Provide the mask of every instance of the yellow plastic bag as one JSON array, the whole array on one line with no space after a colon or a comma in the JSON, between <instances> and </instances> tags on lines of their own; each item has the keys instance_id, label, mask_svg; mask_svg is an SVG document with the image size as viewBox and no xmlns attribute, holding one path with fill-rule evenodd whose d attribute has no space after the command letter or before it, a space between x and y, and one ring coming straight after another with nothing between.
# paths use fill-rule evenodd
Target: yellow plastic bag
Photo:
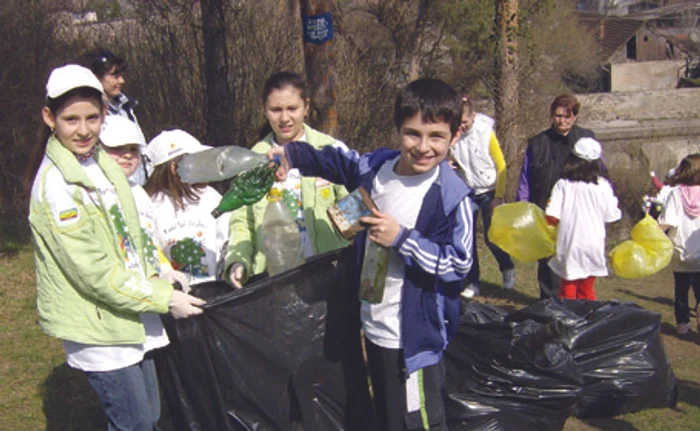
<instances>
[{"instance_id":1,"label":"yellow plastic bag","mask_svg":"<svg viewBox=\"0 0 700 431\"><path fill-rule=\"evenodd\" d=\"M556 227L548 224L543 210L534 204L527 202L518 202L499 206L494 209L491 226L488 233L489 240L500 248L519 261L528 262L552 256L555 252L556 238Z\"/></svg>"},{"instance_id":2,"label":"yellow plastic bag","mask_svg":"<svg viewBox=\"0 0 700 431\"><path fill-rule=\"evenodd\" d=\"M657 222L647 214L641 221L636 224L630 233L631 239L618 244L609 254L615 274L623 278L639 278L651 275L661 270L670 263L673 253L673 245L671 241L658 226Z\"/></svg>"}]
</instances>

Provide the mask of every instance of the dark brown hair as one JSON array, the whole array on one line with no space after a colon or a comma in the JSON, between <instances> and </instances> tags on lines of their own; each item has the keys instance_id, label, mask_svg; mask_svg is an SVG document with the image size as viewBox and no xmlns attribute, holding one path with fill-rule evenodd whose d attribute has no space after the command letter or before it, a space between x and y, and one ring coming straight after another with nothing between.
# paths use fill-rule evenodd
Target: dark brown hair
<instances>
[{"instance_id":1,"label":"dark brown hair","mask_svg":"<svg viewBox=\"0 0 700 431\"><path fill-rule=\"evenodd\" d=\"M561 178L576 182L581 182L598 184L598 178L602 177L610 181L601 159L599 159L588 161L578 157L571 153L563 166Z\"/></svg>"},{"instance_id":2,"label":"dark brown hair","mask_svg":"<svg viewBox=\"0 0 700 431\"><path fill-rule=\"evenodd\" d=\"M400 92L395 101L394 118L394 123L397 131L401 129L405 121L420 113L422 121L434 123L444 122L449 125L452 137L456 134L461 123L463 105L462 99L453 87L441 80L429 78L421 78L410 83Z\"/></svg>"},{"instance_id":3,"label":"dark brown hair","mask_svg":"<svg viewBox=\"0 0 700 431\"><path fill-rule=\"evenodd\" d=\"M107 49L100 49L95 51L85 54L78 59L79 64L91 70L98 79L102 79L106 74L111 72L114 67L115 71L115 74L120 74L126 71L127 67L125 60Z\"/></svg>"},{"instance_id":4,"label":"dark brown hair","mask_svg":"<svg viewBox=\"0 0 700 431\"><path fill-rule=\"evenodd\" d=\"M155 167L148 180L144 188L148 195L151 197L161 193L169 197L177 210L183 210L188 203L198 202L200 198L199 191L206 185L194 185L183 183L178 175L171 170L171 165L181 160L183 156L179 156Z\"/></svg>"},{"instance_id":5,"label":"dark brown hair","mask_svg":"<svg viewBox=\"0 0 700 431\"><path fill-rule=\"evenodd\" d=\"M669 179L670 185L674 186L680 184L689 186L700 185L700 153L693 153L683 158L676 169L674 173Z\"/></svg>"},{"instance_id":6,"label":"dark brown hair","mask_svg":"<svg viewBox=\"0 0 700 431\"><path fill-rule=\"evenodd\" d=\"M27 164L24 177L24 185L28 191L31 187L45 153L49 138L53 132L42 120L42 125L40 130L37 144L32 151ZM78 97L88 99L96 99L101 111L105 105L102 97L102 93L95 89L90 87L80 87L69 91L58 97L53 99L47 97L45 105L50 111L55 118L59 111L63 109L68 101L73 97Z\"/></svg>"},{"instance_id":7,"label":"dark brown hair","mask_svg":"<svg viewBox=\"0 0 700 431\"><path fill-rule=\"evenodd\" d=\"M291 87L299 91L301 99L302 99L306 105L308 97L308 92L307 85L303 78L298 73L287 71L280 71L269 76L265 83L262 95L262 100L263 106L267 103L267 99L274 90L281 90L288 87ZM273 130L268 121L266 121L259 130L258 133L258 138L261 140L265 138Z\"/></svg>"},{"instance_id":8,"label":"dark brown hair","mask_svg":"<svg viewBox=\"0 0 700 431\"><path fill-rule=\"evenodd\" d=\"M550 106L550 116L553 116L557 108L565 108L568 113L577 116L580 108L580 102L576 98L576 97L570 94L561 94L555 98Z\"/></svg>"}]
</instances>

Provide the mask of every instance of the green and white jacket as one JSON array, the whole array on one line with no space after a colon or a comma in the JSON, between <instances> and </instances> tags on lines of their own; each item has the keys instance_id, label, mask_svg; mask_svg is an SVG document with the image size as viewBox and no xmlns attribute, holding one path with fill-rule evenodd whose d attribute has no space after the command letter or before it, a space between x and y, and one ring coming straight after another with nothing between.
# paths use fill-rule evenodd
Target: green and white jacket
<instances>
[{"instance_id":1,"label":"green and white jacket","mask_svg":"<svg viewBox=\"0 0 700 431\"><path fill-rule=\"evenodd\" d=\"M306 227L315 253L319 254L347 246L349 243L336 232L327 214L327 209L348 194L343 186L329 183L316 177L301 177L302 208ZM231 214L229 230L229 242L225 260L224 278L229 281L229 269L234 262L241 262L246 267L246 277L261 273L266 270L265 256L262 252L263 239L261 226L268 200L264 198L255 204L238 209ZM314 147L319 148L338 143L336 139L304 125L306 141ZM256 144L251 150L257 153L266 154L272 147L274 134L270 133L266 138Z\"/></svg>"},{"instance_id":2,"label":"green and white jacket","mask_svg":"<svg viewBox=\"0 0 700 431\"><path fill-rule=\"evenodd\" d=\"M46 153L33 184L30 202L29 222L32 230L38 289L37 303L39 322L43 330L52 336L65 340L94 345L114 345L143 343L145 339L144 326L139 314L144 312L167 313L173 287L166 281L149 278L157 273L146 258L147 242L142 233L137 212L129 185L119 166L99 147L91 160L84 163L95 163L114 187L110 201L95 185L75 155L61 145L55 137L51 137L47 145Z\"/></svg>"}]
</instances>

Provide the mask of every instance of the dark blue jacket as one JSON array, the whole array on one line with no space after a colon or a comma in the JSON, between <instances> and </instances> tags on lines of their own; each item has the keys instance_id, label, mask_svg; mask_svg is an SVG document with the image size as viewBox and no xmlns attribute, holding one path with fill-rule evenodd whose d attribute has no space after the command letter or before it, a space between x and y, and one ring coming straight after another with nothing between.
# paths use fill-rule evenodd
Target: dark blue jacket
<instances>
[{"instance_id":1,"label":"dark blue jacket","mask_svg":"<svg viewBox=\"0 0 700 431\"><path fill-rule=\"evenodd\" d=\"M459 294L462 288L462 283L472 264L471 254L473 237L470 190L454 172L447 162L440 163L438 178L431 186L425 196L413 229L403 228L393 246L405 264L405 276L402 290L401 329L407 373L438 363L449 341L456 331L460 314ZM303 176L319 176L335 183L343 184L350 192L362 185L371 195L373 181L382 164L398 156L400 151L383 149L360 156L357 152L332 147L316 150L306 143L293 142L284 146L286 156L292 167L299 169ZM357 268L361 268L366 235L364 231L356 236L354 243ZM353 272L351 281L353 288L359 288L359 270Z\"/></svg>"}]
</instances>

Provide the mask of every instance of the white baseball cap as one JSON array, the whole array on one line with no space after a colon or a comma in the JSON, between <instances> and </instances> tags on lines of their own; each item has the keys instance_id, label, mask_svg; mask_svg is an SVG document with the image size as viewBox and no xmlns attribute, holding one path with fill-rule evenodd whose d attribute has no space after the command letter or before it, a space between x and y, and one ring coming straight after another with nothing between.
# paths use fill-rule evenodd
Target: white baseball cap
<instances>
[{"instance_id":1,"label":"white baseball cap","mask_svg":"<svg viewBox=\"0 0 700 431\"><path fill-rule=\"evenodd\" d=\"M70 64L54 69L51 73L46 84L47 98L55 99L69 91L81 87L86 87L95 89L104 94L103 87L101 83L89 69L75 64Z\"/></svg>"},{"instance_id":2,"label":"white baseball cap","mask_svg":"<svg viewBox=\"0 0 700 431\"><path fill-rule=\"evenodd\" d=\"M602 149L600 143L594 139L588 137L584 137L579 139L575 144L573 150L574 155L582 159L587 161L591 161L596 160L600 158L602 153Z\"/></svg>"},{"instance_id":3,"label":"white baseball cap","mask_svg":"<svg viewBox=\"0 0 700 431\"><path fill-rule=\"evenodd\" d=\"M149 142L145 151L146 156L149 158L153 166L157 166L181 155L196 153L213 147L203 145L195 138L191 135L181 130L175 129L176 130L163 131Z\"/></svg>"},{"instance_id":4,"label":"white baseball cap","mask_svg":"<svg viewBox=\"0 0 700 431\"><path fill-rule=\"evenodd\" d=\"M144 147L146 146L145 139L138 125L124 117L116 115L108 115L103 123L100 135L100 141L105 145L109 147L116 147L133 144L137 144Z\"/></svg>"}]
</instances>

